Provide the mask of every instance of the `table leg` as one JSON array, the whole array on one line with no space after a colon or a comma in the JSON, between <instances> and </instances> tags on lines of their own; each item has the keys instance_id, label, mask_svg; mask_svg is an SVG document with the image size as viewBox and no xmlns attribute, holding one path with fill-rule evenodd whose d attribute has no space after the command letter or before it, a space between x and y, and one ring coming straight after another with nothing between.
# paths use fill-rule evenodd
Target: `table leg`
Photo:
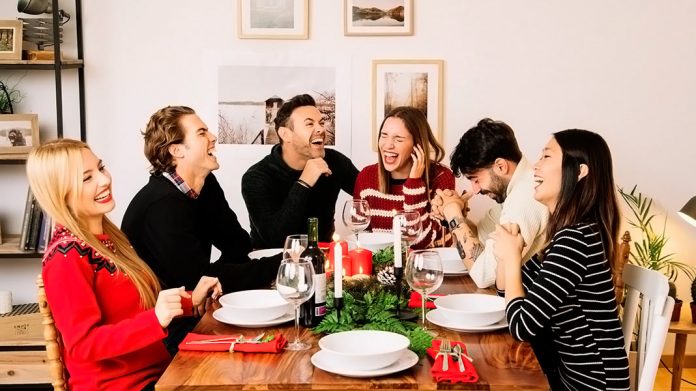
<instances>
[{"instance_id":1,"label":"table leg","mask_svg":"<svg viewBox=\"0 0 696 391\"><path fill-rule=\"evenodd\" d=\"M681 382L682 372L684 365L685 351L687 338L687 334L677 333L675 337L675 343L673 361L673 371L671 387L671 391L676 391L680 390Z\"/></svg>"}]
</instances>

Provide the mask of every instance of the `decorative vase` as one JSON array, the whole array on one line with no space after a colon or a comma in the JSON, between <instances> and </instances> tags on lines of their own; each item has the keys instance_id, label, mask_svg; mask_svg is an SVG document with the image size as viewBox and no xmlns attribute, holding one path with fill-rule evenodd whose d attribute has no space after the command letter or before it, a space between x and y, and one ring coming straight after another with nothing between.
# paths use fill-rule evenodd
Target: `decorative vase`
<instances>
[{"instance_id":1,"label":"decorative vase","mask_svg":"<svg viewBox=\"0 0 696 391\"><path fill-rule=\"evenodd\" d=\"M672 322L676 322L680 320L680 317L682 305L683 301L679 299L675 299L675 302L671 319Z\"/></svg>"}]
</instances>

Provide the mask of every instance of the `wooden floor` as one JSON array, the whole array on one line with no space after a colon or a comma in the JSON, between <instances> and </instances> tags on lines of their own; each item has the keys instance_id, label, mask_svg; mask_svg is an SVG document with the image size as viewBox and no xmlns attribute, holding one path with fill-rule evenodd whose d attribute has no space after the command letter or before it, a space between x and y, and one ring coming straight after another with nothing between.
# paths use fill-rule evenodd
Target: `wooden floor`
<instances>
[{"instance_id":1,"label":"wooden floor","mask_svg":"<svg viewBox=\"0 0 696 391\"><path fill-rule=\"evenodd\" d=\"M671 390L671 375L665 368L661 366L658 371L654 387L654 391L667 391ZM696 368L685 368L682 373L682 378L692 382L696 384ZM681 390L696 390L696 386L689 384L685 382L681 382Z\"/></svg>"}]
</instances>

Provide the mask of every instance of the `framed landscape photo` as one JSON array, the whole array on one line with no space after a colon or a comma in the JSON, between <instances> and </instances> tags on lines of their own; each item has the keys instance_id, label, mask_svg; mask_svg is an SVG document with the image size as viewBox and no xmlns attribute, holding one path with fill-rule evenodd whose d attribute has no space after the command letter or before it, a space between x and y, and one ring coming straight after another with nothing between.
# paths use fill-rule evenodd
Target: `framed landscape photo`
<instances>
[{"instance_id":1,"label":"framed landscape photo","mask_svg":"<svg viewBox=\"0 0 696 391\"><path fill-rule=\"evenodd\" d=\"M344 36L404 36L413 35L413 0L344 0Z\"/></svg>"},{"instance_id":2,"label":"framed landscape photo","mask_svg":"<svg viewBox=\"0 0 696 391\"><path fill-rule=\"evenodd\" d=\"M18 154L23 154L27 153L34 147L39 145L38 114L2 114L0 117L0 159L7 158L10 154L13 157Z\"/></svg>"},{"instance_id":3,"label":"framed landscape photo","mask_svg":"<svg viewBox=\"0 0 696 391\"><path fill-rule=\"evenodd\" d=\"M444 62L440 60L373 60L372 79L372 95L373 149L377 149L377 137L381 123L386 115L393 109L400 106L409 106L417 108L423 111L434 134L438 140L442 142L443 84L443 70Z\"/></svg>"},{"instance_id":4,"label":"framed landscape photo","mask_svg":"<svg viewBox=\"0 0 696 391\"><path fill-rule=\"evenodd\" d=\"M21 60L22 56L22 22L19 20L0 20L0 60Z\"/></svg>"},{"instance_id":5,"label":"framed landscape photo","mask_svg":"<svg viewBox=\"0 0 696 391\"><path fill-rule=\"evenodd\" d=\"M238 37L244 39L308 39L308 21L309 17L308 0L239 0L238 15Z\"/></svg>"}]
</instances>

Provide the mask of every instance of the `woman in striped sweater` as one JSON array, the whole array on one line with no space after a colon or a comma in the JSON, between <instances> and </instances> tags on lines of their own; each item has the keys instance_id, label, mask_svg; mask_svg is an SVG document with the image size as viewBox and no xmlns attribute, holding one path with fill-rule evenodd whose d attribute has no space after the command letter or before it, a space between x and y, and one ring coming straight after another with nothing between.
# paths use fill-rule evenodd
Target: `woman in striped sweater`
<instances>
[{"instance_id":1,"label":"woman in striped sweater","mask_svg":"<svg viewBox=\"0 0 696 391\"><path fill-rule=\"evenodd\" d=\"M423 228L421 234L412 246L414 248L425 248L435 244L442 245L450 245L452 240L445 240L443 230L438 219L430 215L430 200L436 189L454 189L455 183L454 176L451 170L439 163L444 157L444 149L435 138L425 116L419 109L404 106L393 109L382 122L378 136L378 163L365 167L358 175L354 191L354 198L367 200L371 209L371 218L370 227L373 232L390 232L392 227L392 219L395 210L419 211Z\"/></svg>"},{"instance_id":2,"label":"woman in striped sweater","mask_svg":"<svg viewBox=\"0 0 696 391\"><path fill-rule=\"evenodd\" d=\"M494 234L496 238L495 253L505 271L505 283L506 315L512 335L517 339L530 341L553 390L629 390L628 360L626 356L612 277L615 245L618 235L620 217L616 199L610 150L602 137L595 133L583 130L572 129L555 133L544 149L540 160L535 166L535 199L547 206L550 212L547 230L547 244L542 254L535 256L520 267L523 243L516 226L498 227Z\"/></svg>"}]
</instances>

